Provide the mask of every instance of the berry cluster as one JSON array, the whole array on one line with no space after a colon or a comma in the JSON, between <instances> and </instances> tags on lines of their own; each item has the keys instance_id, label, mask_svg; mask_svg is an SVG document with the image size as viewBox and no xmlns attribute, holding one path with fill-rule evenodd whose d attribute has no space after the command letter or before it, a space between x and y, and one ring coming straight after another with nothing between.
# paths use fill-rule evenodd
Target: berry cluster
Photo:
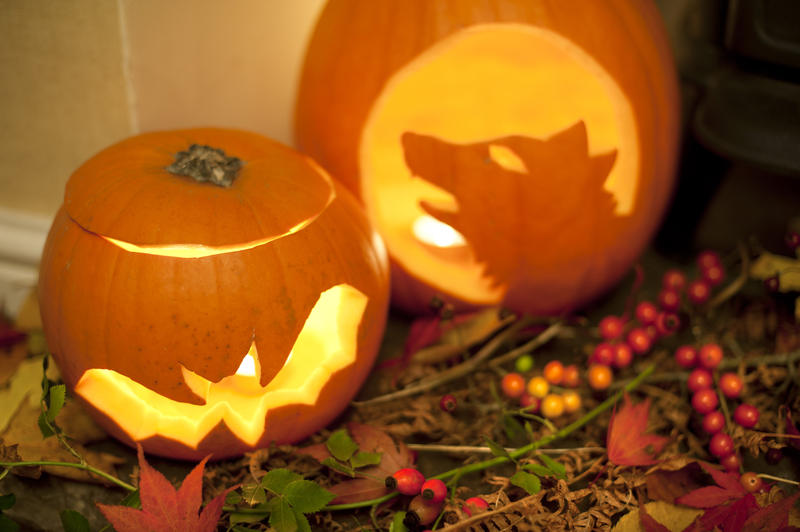
<instances>
[{"instance_id":1,"label":"berry cluster","mask_svg":"<svg viewBox=\"0 0 800 532\"><path fill-rule=\"evenodd\" d=\"M513 372L506 374L501 381L501 388L504 395L509 398L518 400L521 407L528 412L541 415L546 418L553 419L561 416L566 413L573 413L580 409L582 402L581 396L573 389L580 385L580 372L576 365L565 366L561 361L553 360L545 364L541 375L536 375L527 380L520 372ZM532 368L532 360L530 365L522 358L530 355L523 355L516 363L517 368ZM559 387L559 392L555 391L552 387Z\"/></svg>"},{"instance_id":2,"label":"berry cluster","mask_svg":"<svg viewBox=\"0 0 800 532\"><path fill-rule=\"evenodd\" d=\"M713 374L718 368L724 356L722 348L717 343L706 343L698 349L689 345L680 346L675 351L674 356L677 363L682 367L692 370L687 377L687 386L692 395L691 403L694 410L703 416L702 429L711 436L709 443L709 452L720 460L721 464L728 470L739 470L740 461L732 439L726 431L726 420L719 408L719 399L718 390L726 399L738 399L744 389L744 382L738 374L731 372L722 373L717 380L716 388ZM753 428L758 421L759 413L757 407L741 402L733 412L733 421L745 428Z\"/></svg>"},{"instance_id":3,"label":"berry cluster","mask_svg":"<svg viewBox=\"0 0 800 532\"><path fill-rule=\"evenodd\" d=\"M435 478L426 480L423 474L416 469L407 467L398 470L390 476L386 477L385 484L387 488L393 489L402 494L413 497L409 503L408 511L403 523L410 528L415 528L433 523L441 512L447 493L447 487L443 481Z\"/></svg>"}]
</instances>

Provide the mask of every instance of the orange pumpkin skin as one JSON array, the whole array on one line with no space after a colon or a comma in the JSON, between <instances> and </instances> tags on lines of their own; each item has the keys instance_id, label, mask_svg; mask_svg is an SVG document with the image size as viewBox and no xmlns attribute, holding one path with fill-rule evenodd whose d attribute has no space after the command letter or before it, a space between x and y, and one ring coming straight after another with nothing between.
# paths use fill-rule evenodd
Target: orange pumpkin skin
<instances>
[{"instance_id":1,"label":"orange pumpkin skin","mask_svg":"<svg viewBox=\"0 0 800 532\"><path fill-rule=\"evenodd\" d=\"M46 338L66 384L76 390L87 370L112 370L178 407L201 407L205 401L186 383L186 371L198 376L193 382L218 383L235 374L249 347L255 346L260 375L251 386L272 391L266 407L263 433L250 433L247 442L229 427L233 413L197 433L192 444L171 433L143 432L147 437L133 437L122 420L130 413L100 407L78 394L98 420L112 435L130 444L140 440L146 451L171 457L197 460L211 453L216 460L270 444L295 442L324 427L346 406L368 374L381 342L388 303L388 267L383 247L354 198L305 156L259 135L234 130L196 129L138 135L108 148L85 163L72 175L66 187L65 202L54 221L45 246L40 273L39 299ZM290 354L305 329L326 294L343 288L346 295L336 319L347 324L348 301L359 301L360 314L352 312L353 331L337 324L343 353L354 343L351 359L301 361L298 353L294 364L306 364L319 389L300 402L282 398L269 384L289 366ZM175 154L193 144L210 145L244 160L237 179L228 187L219 187L166 172ZM165 246L172 250L185 244L193 245L192 258L162 255ZM140 248L122 250L111 238ZM337 368L323 379L320 366ZM310 343L325 341L310 335Z\"/></svg>"},{"instance_id":2,"label":"orange pumpkin skin","mask_svg":"<svg viewBox=\"0 0 800 532\"><path fill-rule=\"evenodd\" d=\"M530 313L557 314L577 308L604 292L622 277L647 244L660 221L672 191L679 136L679 98L675 68L657 8L651 1L612 0L601 2L578 0L413 0L398 2L361 2L330 0L319 18L306 55L295 115L297 145L340 179L363 201L370 219L385 239L392 261L392 304L413 314L425 313L434 294L462 308L495 304ZM402 143L406 133L432 135L432 141L444 141L454 150L488 154L491 145L509 146L525 136L527 142L546 142L571 147L560 161L571 161L582 154L585 168L598 167L587 175L585 194L566 181L562 188L546 185L549 202L528 204L515 212L503 214L504 207L451 215L456 201L439 211L424 195L417 198L417 209L463 231L470 218L485 222L481 244L468 237L475 271L504 274L492 277L481 294L464 287L470 282L448 282L455 271L436 267L437 261L421 267L423 251L407 252L408 240L391 234L390 214L381 214L380 190L388 180L370 165L382 156L368 154L373 136L389 123L383 116L404 116L391 106L395 94L434 70L444 49L466 41L469 32L508 27L558 48L567 48L584 58L609 90L610 100L621 101L628 119L618 136L628 144L596 142L602 125L591 117L574 116L545 132L534 133L496 127L485 135L458 139L459 117L453 117L452 138L423 131L398 129L397 143ZM469 114L493 122L492 95L498 100L518 98L501 82L490 80L485 99L478 98ZM442 156L413 154L404 146L409 183L421 177L410 160L418 158L417 170L427 170L426 180L449 163L441 163ZM476 179L458 190L435 183L453 196L489 197L505 186L495 179ZM615 186L606 181L604 193L599 187L608 163L619 173L626 172L634 184L628 198L605 194ZM541 161L542 173L568 179L571 174L554 161ZM430 114L447 112L447 99L433 90ZM556 220L565 228L524 222L530 216ZM491 224L505 229L528 223L524 230L494 232L495 246L490 243ZM559 107L558 87L552 100L540 102L543 109ZM534 111L520 110L521 119L539 120ZM404 182L397 178L389 195L395 195ZM444 153L446 162L464 158L453 153ZM579 83L563 85L565 97ZM583 209L562 199L571 196ZM619 106L606 117L620 116ZM505 287L489 295L499 284ZM509 197L522 197L515 190Z\"/></svg>"}]
</instances>

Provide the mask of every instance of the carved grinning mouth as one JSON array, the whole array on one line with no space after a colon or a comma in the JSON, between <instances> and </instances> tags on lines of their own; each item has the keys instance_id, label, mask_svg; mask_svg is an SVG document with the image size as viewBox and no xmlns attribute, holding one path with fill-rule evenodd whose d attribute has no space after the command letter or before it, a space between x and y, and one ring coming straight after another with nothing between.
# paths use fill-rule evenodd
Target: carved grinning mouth
<instances>
[{"instance_id":1,"label":"carved grinning mouth","mask_svg":"<svg viewBox=\"0 0 800 532\"><path fill-rule=\"evenodd\" d=\"M224 422L233 433L246 444L253 446L260 440L266 428L266 418L270 409L291 404L313 405L332 375L355 362L357 347L357 333L367 302L367 296L349 285L339 284L323 292L309 315L283 367L267 385L262 387L259 382L259 356L254 343L236 373L214 383L183 367L184 380L193 392L205 400L205 404L195 405L171 400L113 370L105 369L90 369L82 375L75 390L83 398L113 419L132 440L139 441L158 435L182 442L194 449L219 422Z\"/></svg>"}]
</instances>

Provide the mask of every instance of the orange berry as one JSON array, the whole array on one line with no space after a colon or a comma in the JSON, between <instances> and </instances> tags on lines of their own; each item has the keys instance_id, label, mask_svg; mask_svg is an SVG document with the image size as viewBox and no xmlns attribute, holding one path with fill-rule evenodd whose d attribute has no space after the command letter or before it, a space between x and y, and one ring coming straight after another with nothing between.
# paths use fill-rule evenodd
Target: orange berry
<instances>
[{"instance_id":1,"label":"orange berry","mask_svg":"<svg viewBox=\"0 0 800 532\"><path fill-rule=\"evenodd\" d=\"M549 383L544 377L540 376L535 376L528 381L527 386L527 391L533 396L540 399L545 397L549 391Z\"/></svg>"},{"instance_id":2,"label":"orange berry","mask_svg":"<svg viewBox=\"0 0 800 532\"><path fill-rule=\"evenodd\" d=\"M565 412L565 402L563 397L558 394L549 394L541 400L540 412L543 416L550 419L559 417Z\"/></svg>"},{"instance_id":3,"label":"orange berry","mask_svg":"<svg viewBox=\"0 0 800 532\"><path fill-rule=\"evenodd\" d=\"M587 379L590 387L596 390L606 390L610 385L613 378L612 370L607 366L599 364L594 364L589 367L587 374Z\"/></svg>"},{"instance_id":4,"label":"orange berry","mask_svg":"<svg viewBox=\"0 0 800 532\"><path fill-rule=\"evenodd\" d=\"M543 369L543 376L550 384L559 385L563 381L564 369L564 365L559 360L552 360L546 364Z\"/></svg>"},{"instance_id":5,"label":"orange berry","mask_svg":"<svg viewBox=\"0 0 800 532\"><path fill-rule=\"evenodd\" d=\"M574 388L580 386L580 371L577 365L573 364L569 364L564 369L564 373L561 385L568 388Z\"/></svg>"},{"instance_id":6,"label":"orange berry","mask_svg":"<svg viewBox=\"0 0 800 532\"><path fill-rule=\"evenodd\" d=\"M518 373L511 372L507 374L502 378L501 387L504 395L510 398L518 398L525 392L525 380L523 376Z\"/></svg>"},{"instance_id":7,"label":"orange berry","mask_svg":"<svg viewBox=\"0 0 800 532\"><path fill-rule=\"evenodd\" d=\"M571 413L575 412L580 409L582 402L581 396L575 391L567 391L563 394L564 408L567 413Z\"/></svg>"}]
</instances>

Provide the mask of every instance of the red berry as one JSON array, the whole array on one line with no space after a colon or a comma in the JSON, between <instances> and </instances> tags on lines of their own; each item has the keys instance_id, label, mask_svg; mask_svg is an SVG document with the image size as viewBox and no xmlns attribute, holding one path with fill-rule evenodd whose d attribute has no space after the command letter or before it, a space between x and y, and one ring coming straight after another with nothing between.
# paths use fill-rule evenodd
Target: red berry
<instances>
[{"instance_id":1,"label":"red berry","mask_svg":"<svg viewBox=\"0 0 800 532\"><path fill-rule=\"evenodd\" d=\"M447 488L444 482L439 479L429 479L421 486L421 493L422 497L432 503L441 502L444 500L447 494Z\"/></svg>"},{"instance_id":2,"label":"red berry","mask_svg":"<svg viewBox=\"0 0 800 532\"><path fill-rule=\"evenodd\" d=\"M707 369L701 368L697 368L689 374L687 381L687 386L691 392L696 392L703 389L707 389L713 387L713 378L711 374Z\"/></svg>"},{"instance_id":3,"label":"red berry","mask_svg":"<svg viewBox=\"0 0 800 532\"><path fill-rule=\"evenodd\" d=\"M622 319L616 316L610 315L603 318L599 323L599 330L601 337L607 340L615 339L621 335L624 327L624 323Z\"/></svg>"},{"instance_id":4,"label":"red berry","mask_svg":"<svg viewBox=\"0 0 800 532\"><path fill-rule=\"evenodd\" d=\"M731 472L738 472L740 468L741 464L740 458L737 452L732 452L732 453L719 459L720 463L726 471Z\"/></svg>"},{"instance_id":5,"label":"red berry","mask_svg":"<svg viewBox=\"0 0 800 532\"><path fill-rule=\"evenodd\" d=\"M694 392L691 401L692 406L696 412L703 414L707 414L715 410L719 406L719 401L716 392L713 388L706 388Z\"/></svg>"},{"instance_id":6,"label":"red berry","mask_svg":"<svg viewBox=\"0 0 800 532\"><path fill-rule=\"evenodd\" d=\"M642 301L636 306L635 315L640 324L647 325L655 323L659 311L655 304L649 301Z\"/></svg>"},{"instance_id":7,"label":"red berry","mask_svg":"<svg viewBox=\"0 0 800 532\"><path fill-rule=\"evenodd\" d=\"M569 388L574 388L580 386L580 371L577 365L573 364L569 364L564 369L564 374L562 382L562 386Z\"/></svg>"},{"instance_id":8,"label":"red berry","mask_svg":"<svg viewBox=\"0 0 800 532\"><path fill-rule=\"evenodd\" d=\"M676 313L663 311L659 313L655 322L655 326L659 336L663 336L672 334L678 330L681 324L680 318Z\"/></svg>"},{"instance_id":9,"label":"red berry","mask_svg":"<svg viewBox=\"0 0 800 532\"><path fill-rule=\"evenodd\" d=\"M410 529L414 530L418 530L422 527L419 525L427 525L434 522L441 512L443 505L443 501L433 502L425 499L423 496L418 495L409 502L408 510L403 520L403 524Z\"/></svg>"},{"instance_id":10,"label":"red berry","mask_svg":"<svg viewBox=\"0 0 800 532\"><path fill-rule=\"evenodd\" d=\"M679 292L686 286L687 280L685 274L681 270L675 269L670 269L665 272L662 278L662 284L663 288L673 289Z\"/></svg>"},{"instance_id":11,"label":"red berry","mask_svg":"<svg viewBox=\"0 0 800 532\"><path fill-rule=\"evenodd\" d=\"M386 488L395 489L400 493L404 495L418 495L425 480L424 476L418 470L411 468L403 468L396 471L393 475L386 477L385 482Z\"/></svg>"},{"instance_id":12,"label":"red berry","mask_svg":"<svg viewBox=\"0 0 800 532\"><path fill-rule=\"evenodd\" d=\"M800 233L791 230L787 232L785 239L787 245L791 251L795 251L800 245Z\"/></svg>"},{"instance_id":13,"label":"red berry","mask_svg":"<svg viewBox=\"0 0 800 532\"><path fill-rule=\"evenodd\" d=\"M440 399L439 405L442 410L449 413L454 411L457 406L457 400L453 395L449 394L444 394Z\"/></svg>"},{"instance_id":14,"label":"red berry","mask_svg":"<svg viewBox=\"0 0 800 532\"><path fill-rule=\"evenodd\" d=\"M526 410L526 412L533 413L537 413L540 408L540 399L534 396L526 391L520 398L519 401L520 407Z\"/></svg>"},{"instance_id":15,"label":"red berry","mask_svg":"<svg viewBox=\"0 0 800 532\"><path fill-rule=\"evenodd\" d=\"M782 449L773 447L769 449L765 454L765 460L768 464L773 465L777 465L782 461L784 457Z\"/></svg>"},{"instance_id":16,"label":"red berry","mask_svg":"<svg viewBox=\"0 0 800 532\"><path fill-rule=\"evenodd\" d=\"M703 271L712 266L719 265L721 262L719 256L715 251L705 250L698 254L697 260L697 264L700 271Z\"/></svg>"},{"instance_id":17,"label":"red berry","mask_svg":"<svg viewBox=\"0 0 800 532\"><path fill-rule=\"evenodd\" d=\"M652 345L652 339L646 330L642 328L634 328L627 334L627 343L634 352L638 354L643 354L649 351Z\"/></svg>"},{"instance_id":18,"label":"red berry","mask_svg":"<svg viewBox=\"0 0 800 532\"><path fill-rule=\"evenodd\" d=\"M740 475L739 481L746 491L753 493L757 492L762 490L764 486L762 479L754 472L746 472Z\"/></svg>"},{"instance_id":19,"label":"red berry","mask_svg":"<svg viewBox=\"0 0 800 532\"><path fill-rule=\"evenodd\" d=\"M704 431L709 434L714 434L721 431L725 426L725 417L719 410L715 410L708 413L703 417L702 426Z\"/></svg>"},{"instance_id":20,"label":"red berry","mask_svg":"<svg viewBox=\"0 0 800 532\"><path fill-rule=\"evenodd\" d=\"M461 509L470 517L474 514L482 513L482 512L486 511L489 507L488 503L480 497L471 497L467 499Z\"/></svg>"},{"instance_id":21,"label":"red berry","mask_svg":"<svg viewBox=\"0 0 800 532\"><path fill-rule=\"evenodd\" d=\"M626 343L620 343L615 345L614 346L614 353L613 366L619 369L627 367L632 363L633 357L633 352L630 346Z\"/></svg>"},{"instance_id":22,"label":"red berry","mask_svg":"<svg viewBox=\"0 0 800 532\"><path fill-rule=\"evenodd\" d=\"M595 347L591 357L590 358L590 363L602 364L607 366L613 364L614 354L614 349L611 343L605 342L601 342Z\"/></svg>"},{"instance_id":23,"label":"red berry","mask_svg":"<svg viewBox=\"0 0 800 532\"><path fill-rule=\"evenodd\" d=\"M709 450L711 454L720 459L733 454L734 450L734 443L731 437L726 432L718 432L712 436L709 445Z\"/></svg>"},{"instance_id":24,"label":"red berry","mask_svg":"<svg viewBox=\"0 0 800 532\"><path fill-rule=\"evenodd\" d=\"M722 375L719 380L719 387L722 393L728 398L735 398L740 396L743 388L743 380L738 374L731 372L727 372Z\"/></svg>"},{"instance_id":25,"label":"red berry","mask_svg":"<svg viewBox=\"0 0 800 532\"><path fill-rule=\"evenodd\" d=\"M505 375L504 376L501 381L501 389L505 396L511 398L518 398L525 392L526 380L520 373L512 372Z\"/></svg>"},{"instance_id":26,"label":"red berry","mask_svg":"<svg viewBox=\"0 0 800 532\"><path fill-rule=\"evenodd\" d=\"M680 307L681 297L680 293L676 290L668 288L663 288L658 295L659 306L664 310L673 311L677 311Z\"/></svg>"},{"instance_id":27,"label":"red berry","mask_svg":"<svg viewBox=\"0 0 800 532\"><path fill-rule=\"evenodd\" d=\"M708 282L712 287L719 285L725 278L725 274L724 270L721 265L712 265L702 271L701 274L704 280Z\"/></svg>"},{"instance_id":28,"label":"red berry","mask_svg":"<svg viewBox=\"0 0 800 532\"><path fill-rule=\"evenodd\" d=\"M717 343L710 343L702 346L699 351L698 358L699 365L707 369L712 370L718 366L722 360L723 356L722 348Z\"/></svg>"},{"instance_id":29,"label":"red berry","mask_svg":"<svg viewBox=\"0 0 800 532\"><path fill-rule=\"evenodd\" d=\"M698 279L689 283L687 290L687 297L692 303L697 305L705 303L710 297L711 291L711 287L708 282L702 279Z\"/></svg>"},{"instance_id":30,"label":"red berry","mask_svg":"<svg viewBox=\"0 0 800 532\"><path fill-rule=\"evenodd\" d=\"M742 402L734 411L733 418L736 423L745 428L753 428L757 423L759 419L759 411L755 406L748 404Z\"/></svg>"},{"instance_id":31,"label":"red berry","mask_svg":"<svg viewBox=\"0 0 800 532\"><path fill-rule=\"evenodd\" d=\"M764 286L767 291L771 293L779 292L780 288L780 278L778 274L775 274L771 276L764 279Z\"/></svg>"},{"instance_id":32,"label":"red berry","mask_svg":"<svg viewBox=\"0 0 800 532\"><path fill-rule=\"evenodd\" d=\"M697 363L698 354L696 349L692 346L684 345L677 348L675 352L675 361L682 367L688 369L693 368Z\"/></svg>"}]
</instances>

